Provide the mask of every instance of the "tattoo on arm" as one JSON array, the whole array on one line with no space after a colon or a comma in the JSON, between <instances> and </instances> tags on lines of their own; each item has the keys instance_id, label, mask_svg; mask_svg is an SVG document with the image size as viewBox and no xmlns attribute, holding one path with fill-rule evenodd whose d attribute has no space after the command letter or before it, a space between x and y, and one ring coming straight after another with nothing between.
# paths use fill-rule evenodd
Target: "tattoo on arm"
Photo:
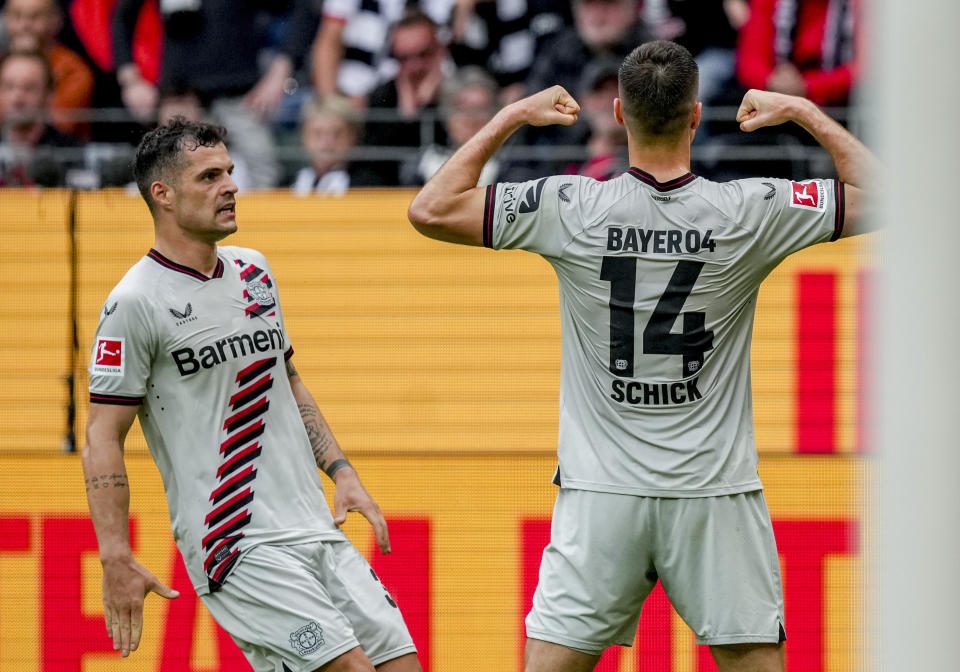
<instances>
[{"instance_id":1,"label":"tattoo on arm","mask_svg":"<svg viewBox=\"0 0 960 672\"><path fill-rule=\"evenodd\" d=\"M345 467L352 467L352 464L345 458L334 459L328 467L324 469L325 472L332 481L336 472Z\"/></svg>"},{"instance_id":2,"label":"tattoo on arm","mask_svg":"<svg viewBox=\"0 0 960 672\"><path fill-rule=\"evenodd\" d=\"M328 467L325 455L330 447L334 445L334 440L326 423L316 407L309 404L297 404L310 441L317 465L324 470Z\"/></svg>"},{"instance_id":3,"label":"tattoo on arm","mask_svg":"<svg viewBox=\"0 0 960 672\"><path fill-rule=\"evenodd\" d=\"M296 369L293 364L292 359L288 359L286 362L286 370L289 378L293 376L298 375L298 371Z\"/></svg>"},{"instance_id":4,"label":"tattoo on arm","mask_svg":"<svg viewBox=\"0 0 960 672\"><path fill-rule=\"evenodd\" d=\"M96 490L104 490L114 488L124 488L128 487L127 478L125 474L112 473L107 474L103 474L85 479L86 492L90 492Z\"/></svg>"}]
</instances>

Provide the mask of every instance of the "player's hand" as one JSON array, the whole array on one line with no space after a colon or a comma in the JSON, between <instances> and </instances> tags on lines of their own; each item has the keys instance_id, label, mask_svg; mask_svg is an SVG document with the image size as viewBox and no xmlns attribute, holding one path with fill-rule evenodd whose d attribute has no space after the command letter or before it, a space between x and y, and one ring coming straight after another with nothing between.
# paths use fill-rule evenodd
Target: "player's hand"
<instances>
[{"instance_id":1,"label":"player's hand","mask_svg":"<svg viewBox=\"0 0 960 672\"><path fill-rule=\"evenodd\" d=\"M133 559L129 559L103 562L103 592L104 614L108 637L113 638L113 648L120 651L124 658L138 647L142 631L144 597L151 591L167 599L179 597L179 592L171 589L162 583L148 570Z\"/></svg>"},{"instance_id":2,"label":"player's hand","mask_svg":"<svg viewBox=\"0 0 960 672\"><path fill-rule=\"evenodd\" d=\"M736 119L740 124L741 131L750 132L762 127L778 125L794 119L798 106L804 99L774 92L751 89L745 95L736 115Z\"/></svg>"},{"instance_id":3,"label":"player's hand","mask_svg":"<svg viewBox=\"0 0 960 672\"><path fill-rule=\"evenodd\" d=\"M348 512L359 512L368 520L373 528L376 541L381 553L386 554L391 553L387 523L378 505L364 487L353 467L345 467L336 471L334 475L335 484L334 507L334 523L339 527L345 522Z\"/></svg>"},{"instance_id":4,"label":"player's hand","mask_svg":"<svg viewBox=\"0 0 960 672\"><path fill-rule=\"evenodd\" d=\"M535 126L560 125L569 126L577 121L580 110L580 106L574 98L561 86L555 85L511 104L519 111L521 122Z\"/></svg>"}]
</instances>

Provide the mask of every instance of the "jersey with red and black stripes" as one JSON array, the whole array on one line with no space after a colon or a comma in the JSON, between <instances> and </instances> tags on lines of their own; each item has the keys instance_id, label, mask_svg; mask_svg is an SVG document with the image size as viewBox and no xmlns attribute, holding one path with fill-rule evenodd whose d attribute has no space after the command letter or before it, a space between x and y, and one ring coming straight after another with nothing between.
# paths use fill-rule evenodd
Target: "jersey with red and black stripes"
<instances>
[{"instance_id":1,"label":"jersey with red and black stripes","mask_svg":"<svg viewBox=\"0 0 960 672\"><path fill-rule=\"evenodd\" d=\"M153 250L132 267L108 297L100 316L89 365L91 403L136 406L143 433L164 480L173 531L196 591L216 591L245 552L259 543L301 543L308 540L343 538L332 521L309 440L291 390L285 364L292 355L273 274L264 256L255 250L219 246L217 263L211 277L178 263Z\"/></svg>"}]
</instances>

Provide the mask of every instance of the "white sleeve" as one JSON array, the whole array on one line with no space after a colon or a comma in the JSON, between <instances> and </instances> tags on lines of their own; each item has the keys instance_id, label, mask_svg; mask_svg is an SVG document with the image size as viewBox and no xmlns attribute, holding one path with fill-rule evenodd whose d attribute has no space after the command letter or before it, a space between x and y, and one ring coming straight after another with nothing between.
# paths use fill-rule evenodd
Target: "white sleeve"
<instances>
[{"instance_id":1,"label":"white sleeve","mask_svg":"<svg viewBox=\"0 0 960 672\"><path fill-rule=\"evenodd\" d=\"M576 176L553 176L522 183L499 183L487 187L484 215L483 244L494 249L523 249L549 257L559 257L564 248L580 230L577 193L583 179Z\"/></svg>"},{"instance_id":2,"label":"white sleeve","mask_svg":"<svg viewBox=\"0 0 960 672\"><path fill-rule=\"evenodd\" d=\"M802 182L795 182L783 179L768 179L763 181L750 180L760 185L760 190L749 190L748 195L757 205L762 204L766 206L756 230L758 242L768 258L781 259L792 253L821 242L836 240L842 232L844 216L844 191L842 181L829 179L815 179ZM765 203L760 199L768 195L771 188L775 192Z\"/></svg>"},{"instance_id":3,"label":"white sleeve","mask_svg":"<svg viewBox=\"0 0 960 672\"><path fill-rule=\"evenodd\" d=\"M135 296L115 291L109 297L101 310L99 323L93 341L90 363L88 368L90 401L94 403L125 405L140 405L146 392L146 383L150 375L152 359L156 350L155 337L148 317L140 301Z\"/></svg>"}]
</instances>

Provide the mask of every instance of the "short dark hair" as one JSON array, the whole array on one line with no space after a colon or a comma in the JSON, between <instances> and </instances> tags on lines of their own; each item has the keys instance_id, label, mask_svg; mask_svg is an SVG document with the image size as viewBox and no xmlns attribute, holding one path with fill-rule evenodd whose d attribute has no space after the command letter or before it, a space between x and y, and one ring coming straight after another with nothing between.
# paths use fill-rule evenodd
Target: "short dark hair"
<instances>
[{"instance_id":1,"label":"short dark hair","mask_svg":"<svg viewBox=\"0 0 960 672\"><path fill-rule=\"evenodd\" d=\"M180 167L184 150L193 151L200 147L212 147L225 142L227 132L223 126L201 122L191 122L179 116L173 118L168 124L158 127L146 133L141 140L136 151L133 164L133 173L138 188L152 213L154 208L150 187L153 182L159 180L172 180L171 173Z\"/></svg>"},{"instance_id":2,"label":"short dark hair","mask_svg":"<svg viewBox=\"0 0 960 672\"><path fill-rule=\"evenodd\" d=\"M634 49L624 60L620 66L618 75L619 91L623 113L631 130L648 139L656 140L679 135L688 124L690 114L696 102L699 76L697 64L688 50L682 46L669 41L660 40L645 43Z\"/></svg>"}]
</instances>

